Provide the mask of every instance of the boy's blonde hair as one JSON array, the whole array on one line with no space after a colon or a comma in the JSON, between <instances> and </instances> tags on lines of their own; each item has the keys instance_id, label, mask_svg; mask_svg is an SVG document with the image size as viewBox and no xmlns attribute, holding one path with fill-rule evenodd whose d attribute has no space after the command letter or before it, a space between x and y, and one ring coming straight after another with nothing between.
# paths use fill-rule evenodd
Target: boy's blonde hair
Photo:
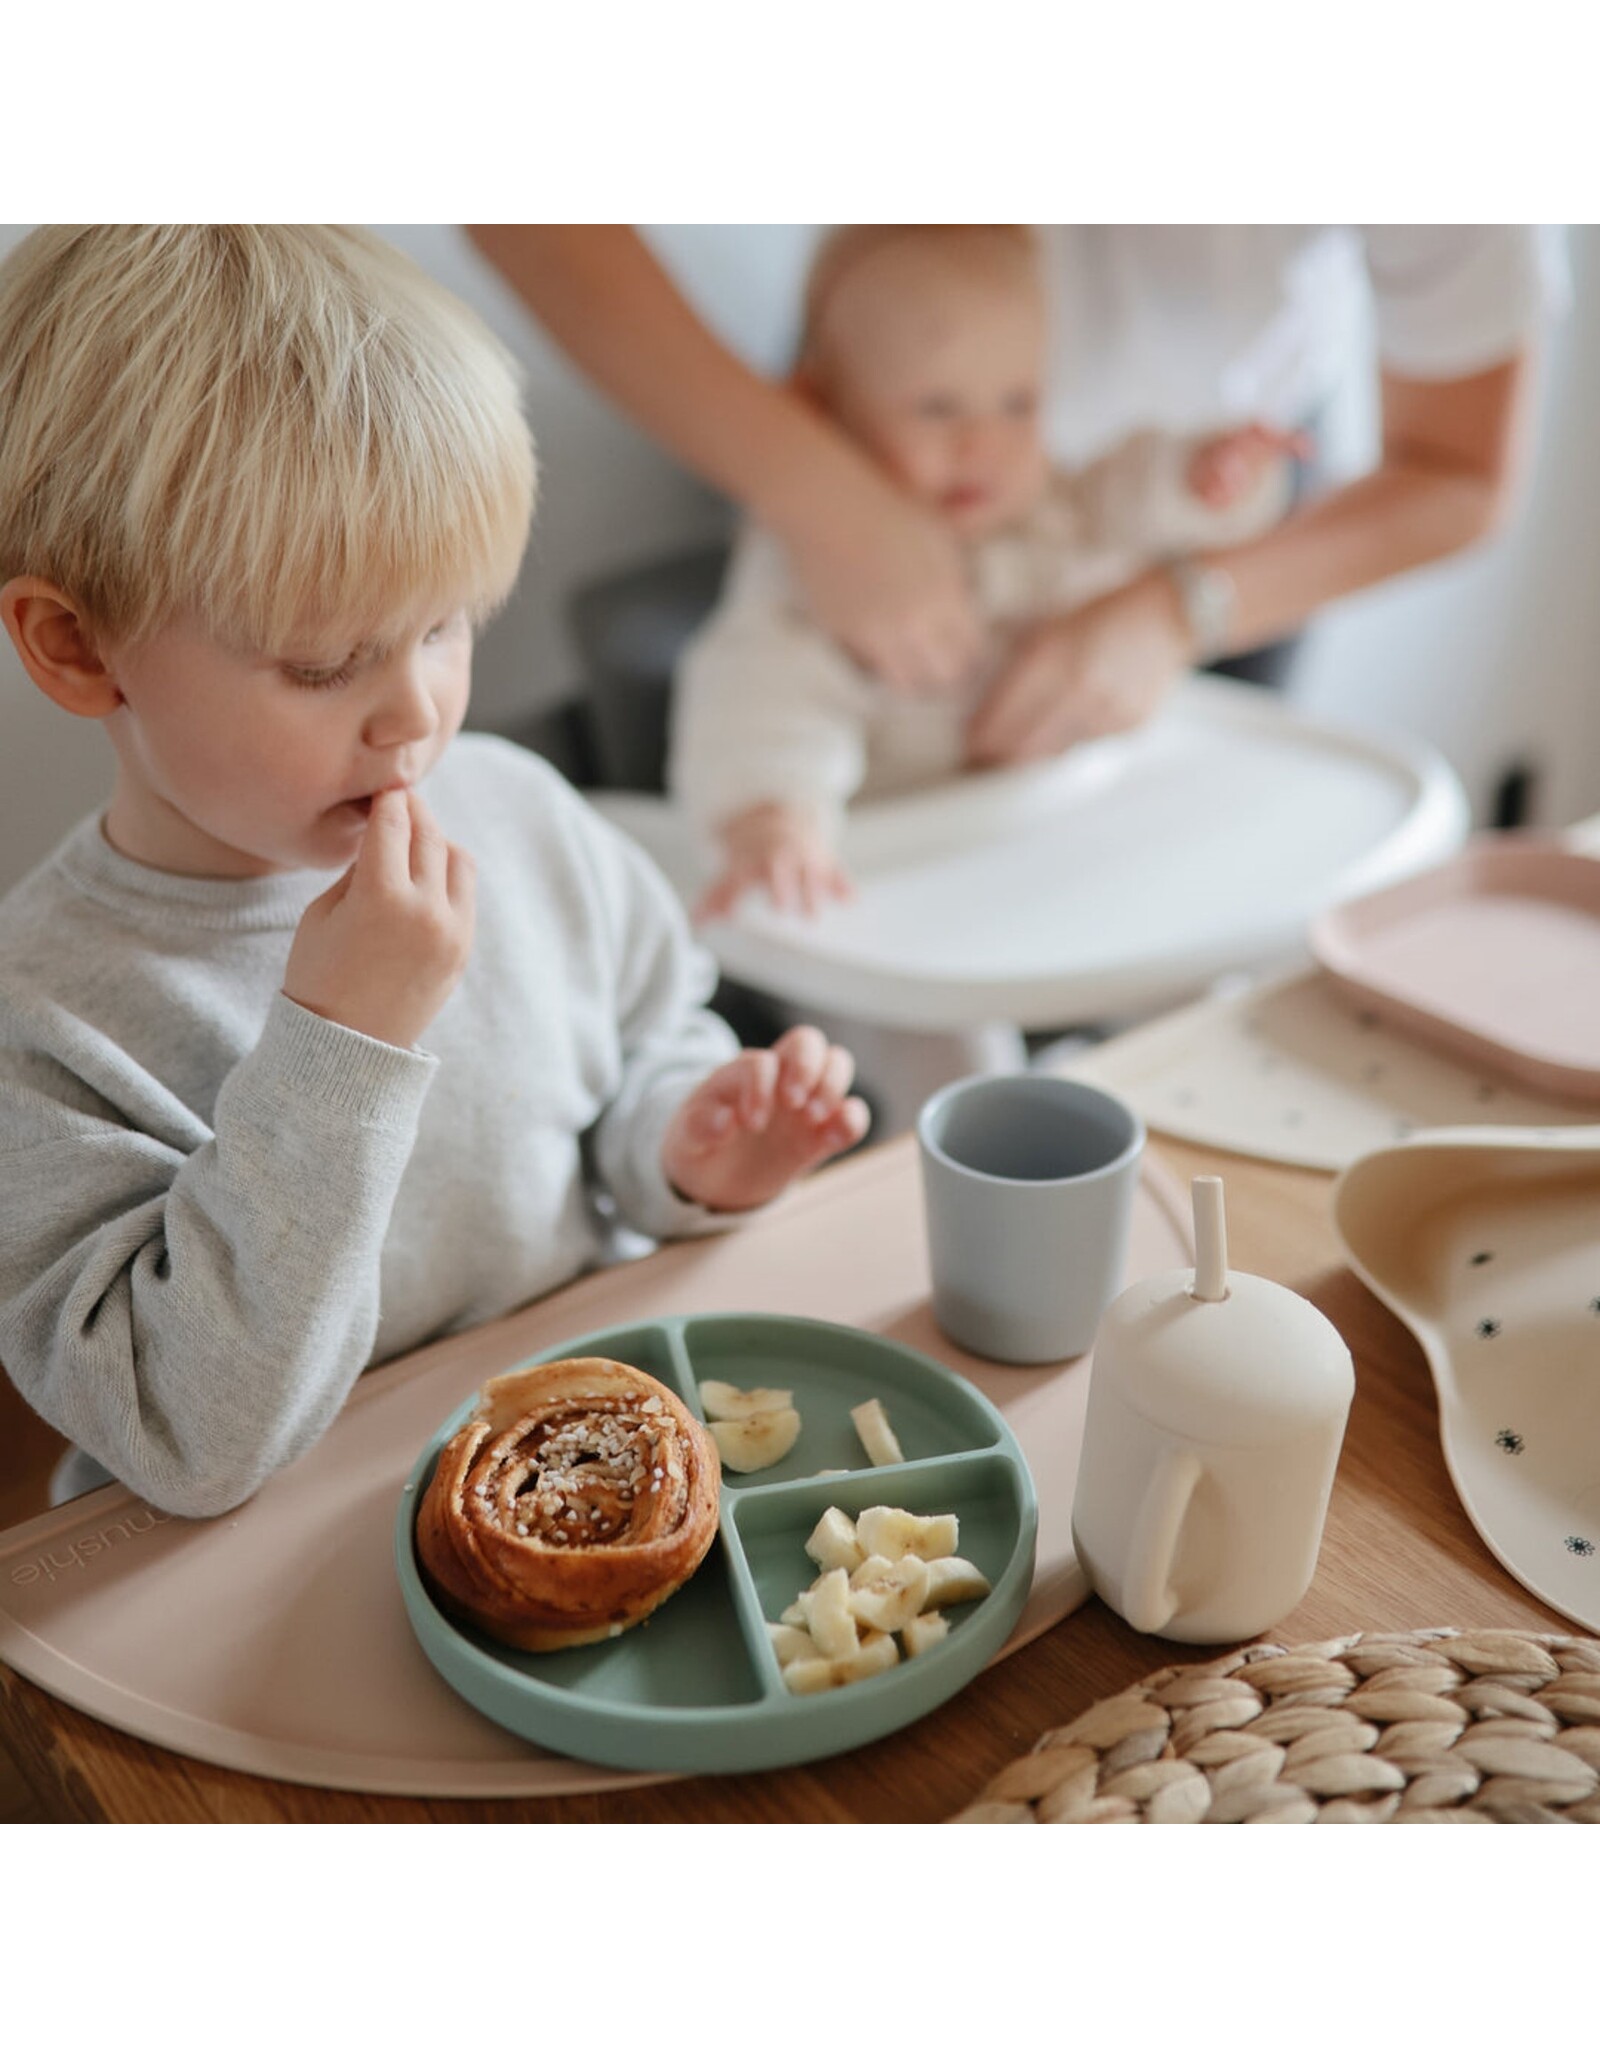
<instances>
[{"instance_id":1,"label":"boy's blonde hair","mask_svg":"<svg viewBox=\"0 0 1600 2048\"><path fill-rule=\"evenodd\" d=\"M29 573L59 584L112 640L137 641L176 617L192 617L219 639L277 654L307 631L375 637L427 607L465 605L481 619L509 594L524 549L534 496L533 453L511 357L466 307L376 236L347 226L47 226L30 235L0 268L0 582Z\"/></svg>"},{"instance_id":2,"label":"boy's blonde hair","mask_svg":"<svg viewBox=\"0 0 1600 2048\"><path fill-rule=\"evenodd\" d=\"M1014 266L1020 275L1037 276L1038 244L1032 227L1020 224L846 224L832 227L816 247L806 276L798 368L815 372L826 355L828 314L844 281L866 258L893 244L912 241L945 257L953 265L991 263L997 258Z\"/></svg>"}]
</instances>

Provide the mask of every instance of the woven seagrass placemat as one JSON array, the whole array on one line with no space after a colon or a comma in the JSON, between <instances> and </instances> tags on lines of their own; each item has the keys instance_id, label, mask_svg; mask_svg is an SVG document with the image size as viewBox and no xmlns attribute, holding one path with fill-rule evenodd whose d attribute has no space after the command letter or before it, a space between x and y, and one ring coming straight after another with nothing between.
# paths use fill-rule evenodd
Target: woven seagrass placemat
<instances>
[{"instance_id":1,"label":"woven seagrass placemat","mask_svg":"<svg viewBox=\"0 0 1600 2048\"><path fill-rule=\"evenodd\" d=\"M1207 1664L1166 1667L1043 1736L1030 1753L1007 1765L954 1822L1600 1822L1600 1640L1565 1635L1435 1629L1407 1634L1355 1634L1307 1645L1254 1644Z\"/></svg>"}]
</instances>

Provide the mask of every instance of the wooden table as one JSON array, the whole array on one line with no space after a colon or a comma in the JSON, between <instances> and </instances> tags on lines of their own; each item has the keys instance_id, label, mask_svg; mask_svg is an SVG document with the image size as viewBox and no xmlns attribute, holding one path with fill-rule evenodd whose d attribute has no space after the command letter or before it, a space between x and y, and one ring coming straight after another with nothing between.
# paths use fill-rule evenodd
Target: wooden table
<instances>
[{"instance_id":1,"label":"wooden table","mask_svg":"<svg viewBox=\"0 0 1600 2048\"><path fill-rule=\"evenodd\" d=\"M327 1792L246 1776L184 1758L100 1725L0 1666L0 1738L47 1818L78 1822L751 1821L937 1822L958 1809L1043 1732L1164 1664L1201 1661L1221 1653L1139 1636L1095 1600L993 1668L945 1706L892 1738L812 1766L738 1777L705 1777L616 1792L518 1801L412 1800ZM1353 1349L1358 1383L1316 1577L1306 1600L1271 1633L1286 1644L1366 1630L1483 1625L1570 1632L1572 1625L1526 1593L1492 1558L1459 1505L1440 1452L1432 1381L1413 1339L1344 1266L1329 1214L1330 1178L1155 1139L1154 1149L1184 1182L1195 1172L1226 1172L1232 1262L1297 1288L1333 1319Z\"/></svg>"}]
</instances>

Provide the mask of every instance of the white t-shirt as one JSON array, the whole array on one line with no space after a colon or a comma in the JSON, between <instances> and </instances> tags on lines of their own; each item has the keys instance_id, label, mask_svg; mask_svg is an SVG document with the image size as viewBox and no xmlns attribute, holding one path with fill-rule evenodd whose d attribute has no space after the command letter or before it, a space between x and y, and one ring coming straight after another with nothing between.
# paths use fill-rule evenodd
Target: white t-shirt
<instances>
[{"instance_id":1,"label":"white t-shirt","mask_svg":"<svg viewBox=\"0 0 1600 2048\"><path fill-rule=\"evenodd\" d=\"M1564 303L1569 285L1560 229L1523 225L1067 225L1041 229L1052 302L1054 348L1046 433L1053 458L1075 467L1141 428L1189 433L1253 417L1297 425L1333 395L1351 363L1373 348L1384 367L1423 380L1469 375L1506 358Z\"/></svg>"}]
</instances>

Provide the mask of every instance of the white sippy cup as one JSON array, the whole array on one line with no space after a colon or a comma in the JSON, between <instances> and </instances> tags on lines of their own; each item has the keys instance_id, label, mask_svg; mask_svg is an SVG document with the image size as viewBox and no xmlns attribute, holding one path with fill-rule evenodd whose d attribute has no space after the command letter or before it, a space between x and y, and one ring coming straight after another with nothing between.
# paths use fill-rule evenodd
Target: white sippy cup
<instances>
[{"instance_id":1,"label":"white sippy cup","mask_svg":"<svg viewBox=\"0 0 1600 2048\"><path fill-rule=\"evenodd\" d=\"M1096 1334L1073 1515L1074 1546L1095 1592L1136 1630L1199 1643L1239 1641L1269 1628L1297 1605L1311 1583L1355 1379L1348 1349L1330 1322L1303 1297L1262 1277L1228 1272L1222 1181L1210 1175L1193 1181L1197 1265L1138 1281L1113 1300Z\"/></svg>"}]
</instances>

